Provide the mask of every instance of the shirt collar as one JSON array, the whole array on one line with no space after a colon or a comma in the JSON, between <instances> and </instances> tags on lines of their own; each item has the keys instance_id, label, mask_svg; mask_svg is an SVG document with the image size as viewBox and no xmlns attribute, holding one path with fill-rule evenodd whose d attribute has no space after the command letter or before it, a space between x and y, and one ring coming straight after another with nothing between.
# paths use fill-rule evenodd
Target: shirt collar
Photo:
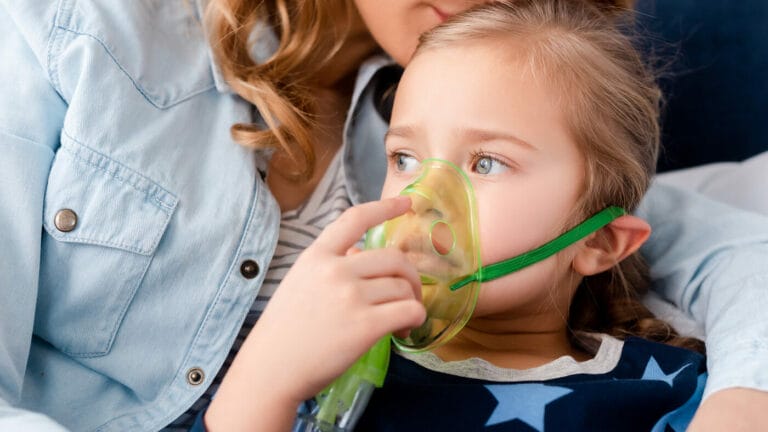
<instances>
[{"instance_id":1,"label":"shirt collar","mask_svg":"<svg viewBox=\"0 0 768 432\"><path fill-rule=\"evenodd\" d=\"M359 102L360 97L363 92L369 85L375 74L384 67L390 66L395 64L394 60L390 57L384 54L379 54L371 57L362 63L358 71L351 100L350 108L347 117L347 123L350 123L350 118Z\"/></svg>"},{"instance_id":2,"label":"shirt collar","mask_svg":"<svg viewBox=\"0 0 768 432\"><path fill-rule=\"evenodd\" d=\"M372 200L378 199L386 172L386 156L383 144L388 122L376 108L377 102L374 98L377 86L389 84L388 80L382 80L386 74L379 74L396 63L389 57L381 55L372 57L362 64L358 72L351 103L345 124L344 139L341 151L343 155L343 173L350 199L354 205Z\"/></svg>"}]
</instances>

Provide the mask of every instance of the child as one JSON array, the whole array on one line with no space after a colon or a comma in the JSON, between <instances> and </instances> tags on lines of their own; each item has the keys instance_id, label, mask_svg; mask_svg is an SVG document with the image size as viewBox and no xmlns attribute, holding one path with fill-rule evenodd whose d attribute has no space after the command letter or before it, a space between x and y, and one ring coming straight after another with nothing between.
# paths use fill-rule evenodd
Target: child
<instances>
[{"instance_id":1,"label":"child","mask_svg":"<svg viewBox=\"0 0 768 432\"><path fill-rule=\"evenodd\" d=\"M421 160L437 158L451 162L467 173L477 200L482 263L496 263L539 247L608 206L618 206L630 212L637 206L653 174L659 146L658 107L661 94L628 38L591 5L575 0L521 0L510 3L493 3L458 16L424 36L397 89L386 147L390 160L382 197L394 196L413 181ZM682 347L703 350L701 342L679 336L667 325L654 317L638 300L647 288L643 263L635 253L651 232L642 219L627 214L551 257L507 276L483 283L473 317L458 335L430 353L393 355L385 386L375 392L357 430L366 430L684 430L700 400L706 374L702 355ZM405 253L418 263L418 252Z\"/></svg>"}]
</instances>

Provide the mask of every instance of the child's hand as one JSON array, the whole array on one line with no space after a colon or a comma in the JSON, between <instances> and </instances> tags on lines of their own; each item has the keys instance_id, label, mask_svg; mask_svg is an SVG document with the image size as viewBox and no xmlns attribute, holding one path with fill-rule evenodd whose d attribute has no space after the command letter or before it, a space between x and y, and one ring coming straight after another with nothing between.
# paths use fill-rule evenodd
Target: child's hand
<instances>
[{"instance_id":1,"label":"child's hand","mask_svg":"<svg viewBox=\"0 0 768 432\"><path fill-rule=\"evenodd\" d=\"M418 297L420 283L418 273L401 252L390 248L347 253L369 228L405 212L410 206L410 200L405 198L370 203L350 209L325 229L317 239L298 259L277 290L254 330L259 332L261 348L284 354L276 366L286 377L282 384L295 381L294 399L297 403L314 395L344 371L382 336L389 332L421 325L426 315Z\"/></svg>"},{"instance_id":2,"label":"child's hand","mask_svg":"<svg viewBox=\"0 0 768 432\"><path fill-rule=\"evenodd\" d=\"M326 228L314 243L302 253L273 296L268 306L246 340L229 370L206 416L208 428L220 425L219 420L242 416L236 424L228 423L226 427L247 426L253 430L264 430L274 424L267 417L283 417L279 427L290 426L298 403L315 395L350 366L380 338L388 333L416 327L425 320L425 311L420 301L420 281L416 270L400 251L391 248L348 252L369 228L406 212L411 207L409 198L398 198L364 204L347 210L340 218Z\"/></svg>"}]
</instances>

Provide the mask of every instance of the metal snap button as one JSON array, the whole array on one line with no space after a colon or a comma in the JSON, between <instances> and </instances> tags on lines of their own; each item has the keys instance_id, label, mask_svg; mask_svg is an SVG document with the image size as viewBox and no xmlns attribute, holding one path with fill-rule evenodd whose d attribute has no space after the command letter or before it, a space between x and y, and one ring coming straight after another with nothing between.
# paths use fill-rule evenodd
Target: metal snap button
<instances>
[{"instance_id":1,"label":"metal snap button","mask_svg":"<svg viewBox=\"0 0 768 432\"><path fill-rule=\"evenodd\" d=\"M255 261L251 260L246 260L242 262L240 269L241 273L245 278L249 279L253 279L258 275L260 270L258 265Z\"/></svg>"},{"instance_id":2,"label":"metal snap button","mask_svg":"<svg viewBox=\"0 0 768 432\"><path fill-rule=\"evenodd\" d=\"M189 384L196 386L201 384L205 380L205 375L202 369L198 367L194 367L189 369L187 373L187 380Z\"/></svg>"},{"instance_id":3,"label":"metal snap button","mask_svg":"<svg viewBox=\"0 0 768 432\"><path fill-rule=\"evenodd\" d=\"M75 229L78 220L77 215L73 210L69 209L60 209L55 215L54 220L54 224L57 229L62 232L69 232Z\"/></svg>"}]
</instances>

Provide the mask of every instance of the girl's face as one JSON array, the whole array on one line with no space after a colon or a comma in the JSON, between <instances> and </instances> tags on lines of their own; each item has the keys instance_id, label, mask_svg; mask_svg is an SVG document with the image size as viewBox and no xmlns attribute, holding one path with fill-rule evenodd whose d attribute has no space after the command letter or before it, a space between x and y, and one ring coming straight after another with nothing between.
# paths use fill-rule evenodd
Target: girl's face
<instances>
[{"instance_id":1,"label":"girl's face","mask_svg":"<svg viewBox=\"0 0 768 432\"><path fill-rule=\"evenodd\" d=\"M452 16L480 3L487 3L491 0L432 0L428 1L412 0L354 0L360 14L373 37L386 52L397 62L402 65L407 64L417 45L419 36Z\"/></svg>"},{"instance_id":2,"label":"girl's face","mask_svg":"<svg viewBox=\"0 0 768 432\"><path fill-rule=\"evenodd\" d=\"M473 185L479 212L479 230L482 262L487 265L507 259L537 247L559 235L571 217L584 180L584 163L581 154L569 133L559 103L563 100L538 77L512 60L510 53L514 48L505 45L504 51L484 43L429 50L420 54L407 67L398 88L386 144L389 161L382 197L395 196L413 180L420 161L429 158L439 158L453 162L467 173ZM575 245L548 259L520 271L483 284L474 316L496 316L527 309L535 315L553 301L567 313L571 292L559 294L551 290L553 284L565 282Z\"/></svg>"}]
</instances>

